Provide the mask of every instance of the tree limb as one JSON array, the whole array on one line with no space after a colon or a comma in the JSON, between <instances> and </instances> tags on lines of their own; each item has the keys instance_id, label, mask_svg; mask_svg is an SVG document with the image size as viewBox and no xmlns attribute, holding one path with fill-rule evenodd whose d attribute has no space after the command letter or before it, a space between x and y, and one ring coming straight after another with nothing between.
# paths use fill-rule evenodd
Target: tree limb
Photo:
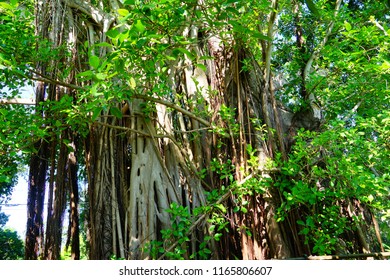
<instances>
[{"instance_id":1,"label":"tree limb","mask_svg":"<svg viewBox=\"0 0 390 280\"><path fill-rule=\"evenodd\" d=\"M304 71L304 76L305 80L307 79L309 74L311 70L312 64L322 49L326 44L332 32L334 25L336 17L337 19L338 12L340 8L342 0L337 0L333 17L333 19L330 23L327 29L325 36L323 40L312 54L306 64Z\"/></svg>"},{"instance_id":2,"label":"tree limb","mask_svg":"<svg viewBox=\"0 0 390 280\"><path fill-rule=\"evenodd\" d=\"M156 98L147 95L137 94L132 94L131 96L132 98L136 98L161 104L176 110L196 120L207 127L212 127L211 123L199 117L187 110L182 108L179 106L171 102Z\"/></svg>"},{"instance_id":3,"label":"tree limb","mask_svg":"<svg viewBox=\"0 0 390 280\"><path fill-rule=\"evenodd\" d=\"M83 89L83 88L77 85L73 84L71 84L57 80L55 80L40 73L34 70L30 70L31 72L37 76L38 77L33 77L35 76L29 77L29 78L33 80L38 81L44 82L50 84L62 86L70 89L79 90Z\"/></svg>"},{"instance_id":4,"label":"tree limb","mask_svg":"<svg viewBox=\"0 0 390 280\"><path fill-rule=\"evenodd\" d=\"M104 19L109 19L113 20L113 16L100 10L93 6L89 3L85 1L79 0L64 0L65 3L71 8L77 9L78 10L82 12L91 18L97 23L101 25L103 24Z\"/></svg>"},{"instance_id":5,"label":"tree limb","mask_svg":"<svg viewBox=\"0 0 390 280\"><path fill-rule=\"evenodd\" d=\"M265 62L265 79L266 83L270 82L271 68L272 47L272 42L274 35L274 27L277 13L278 1L279 0L273 0L271 5L272 10L269 19L267 36L272 39L267 43L266 55Z\"/></svg>"},{"instance_id":6,"label":"tree limb","mask_svg":"<svg viewBox=\"0 0 390 280\"><path fill-rule=\"evenodd\" d=\"M13 104L20 105L36 105L36 103L34 99L20 98L12 98L10 99L0 99L0 104L4 104L9 105Z\"/></svg>"}]
</instances>

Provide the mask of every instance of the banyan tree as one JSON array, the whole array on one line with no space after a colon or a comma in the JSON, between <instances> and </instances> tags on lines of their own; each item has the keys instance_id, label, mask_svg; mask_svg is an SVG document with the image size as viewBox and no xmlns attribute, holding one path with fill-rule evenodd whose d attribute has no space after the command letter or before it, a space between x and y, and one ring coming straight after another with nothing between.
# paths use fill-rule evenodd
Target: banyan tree
<instances>
[{"instance_id":1,"label":"banyan tree","mask_svg":"<svg viewBox=\"0 0 390 280\"><path fill-rule=\"evenodd\" d=\"M270 1L168 0L163 1L113 0L34 0L34 58L25 73L35 84L35 115L41 122L42 133L34 136L29 168L28 217L26 239L26 259L59 259L64 246L70 247L73 259L80 259L80 238L84 237L90 259L124 258L129 259L251 259L290 258L313 254L360 253L384 251L378 218L382 212L374 203L385 196L388 155L387 130L380 130L376 125L356 126L363 119L372 119L374 104L384 117L389 108L371 89L387 91L387 86L382 82L385 72L355 69L348 62L354 61L362 67L377 64L388 41L381 24L385 14L376 12L382 4L371 1ZM354 49L351 30L359 30L362 24L377 34L376 43L368 39L358 43L366 52L360 60L347 56ZM367 86L361 78L362 72L373 83ZM372 142L384 153L373 153ZM87 187L85 192L79 191L84 180ZM354 13L361 13L361 19L354 18ZM373 154L368 162L363 158ZM42 217L46 205L47 217ZM370 16L376 17L369 25Z\"/></svg>"}]
</instances>

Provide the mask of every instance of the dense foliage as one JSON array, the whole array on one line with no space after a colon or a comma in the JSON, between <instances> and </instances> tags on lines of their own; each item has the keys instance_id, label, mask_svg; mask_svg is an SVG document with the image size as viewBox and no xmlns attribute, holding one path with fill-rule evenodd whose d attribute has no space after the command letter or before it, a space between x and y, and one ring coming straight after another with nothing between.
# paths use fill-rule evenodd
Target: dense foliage
<instances>
[{"instance_id":1,"label":"dense foliage","mask_svg":"<svg viewBox=\"0 0 390 280\"><path fill-rule=\"evenodd\" d=\"M61 226L67 199L71 214L67 245L76 239L79 227L93 258L158 258L183 259L288 257L306 254L326 254L379 251L389 245L390 141L390 107L389 6L381 1L338 0L252 1L212 0L208 1L101 1L100 5L94 2L64 1L64 13L47 20L48 13L33 12L30 1L0 2L0 98L18 97L20 87L27 84L41 86L35 108L0 103L0 192L10 195L18 165L30 161L30 175L38 170L37 162L48 164L41 173L50 187L49 210L53 233L56 226ZM82 200L81 219L85 226L79 224L77 180L87 180L89 188ZM50 252L62 238L54 235L47 239L45 258L51 258ZM287 251L275 252L282 238ZM36 3L42 10L51 8ZM72 245L80 247L79 240Z\"/></svg>"},{"instance_id":2,"label":"dense foliage","mask_svg":"<svg viewBox=\"0 0 390 280\"><path fill-rule=\"evenodd\" d=\"M24 255L24 246L23 242L18 235L16 231L0 227L0 260L18 260L23 259Z\"/></svg>"}]
</instances>

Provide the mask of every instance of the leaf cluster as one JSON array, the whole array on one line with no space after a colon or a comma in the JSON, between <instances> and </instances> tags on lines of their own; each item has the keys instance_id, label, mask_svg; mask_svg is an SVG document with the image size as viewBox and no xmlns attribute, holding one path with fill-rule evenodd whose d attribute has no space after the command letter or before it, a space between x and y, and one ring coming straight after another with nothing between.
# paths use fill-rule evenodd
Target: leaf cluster
<instances>
[{"instance_id":1,"label":"leaf cluster","mask_svg":"<svg viewBox=\"0 0 390 280\"><path fill-rule=\"evenodd\" d=\"M374 212L383 215L390 206L387 199L389 179L389 150L384 146L388 132L384 132L374 121L368 125L364 119L360 119L354 128L348 127L342 122L334 122L326 131L319 133L300 131L288 161L280 162L281 173L274 183L282 195L282 202L278 212L278 220L282 222L290 211L298 211L303 219L297 222L301 227L300 234L304 235L307 243L313 245L313 253L324 254L334 253L337 247L338 241L345 233L354 228L359 221L345 215L347 209L353 201L359 201Z\"/></svg>"},{"instance_id":2,"label":"leaf cluster","mask_svg":"<svg viewBox=\"0 0 390 280\"><path fill-rule=\"evenodd\" d=\"M5 229L1 227L0 228L0 260L19 260L23 259L24 255L24 246L23 241L18 237L17 232L9 229Z\"/></svg>"}]
</instances>

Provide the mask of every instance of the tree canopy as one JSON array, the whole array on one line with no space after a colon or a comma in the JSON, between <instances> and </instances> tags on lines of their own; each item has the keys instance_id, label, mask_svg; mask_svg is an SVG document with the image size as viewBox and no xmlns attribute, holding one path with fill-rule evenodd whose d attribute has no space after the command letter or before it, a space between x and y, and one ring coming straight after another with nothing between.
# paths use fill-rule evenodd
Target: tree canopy
<instances>
[{"instance_id":1,"label":"tree canopy","mask_svg":"<svg viewBox=\"0 0 390 280\"><path fill-rule=\"evenodd\" d=\"M70 246L72 259L80 259L80 237L84 239L90 259L124 258L129 259L251 259L288 258L306 255L314 255L380 252L389 246L390 107L389 6L388 1L354 0L281 0L243 1L225 0L155 1L14 0L0 2L0 190L10 191L19 164L29 164L29 193L25 259L60 259L64 214L69 213L68 234L65 247ZM35 107L20 100L20 89L27 84L34 87ZM43 207L46 199L48 216L43 218ZM82 192L80 186L81 181L87 182L87 190Z\"/></svg>"}]
</instances>

